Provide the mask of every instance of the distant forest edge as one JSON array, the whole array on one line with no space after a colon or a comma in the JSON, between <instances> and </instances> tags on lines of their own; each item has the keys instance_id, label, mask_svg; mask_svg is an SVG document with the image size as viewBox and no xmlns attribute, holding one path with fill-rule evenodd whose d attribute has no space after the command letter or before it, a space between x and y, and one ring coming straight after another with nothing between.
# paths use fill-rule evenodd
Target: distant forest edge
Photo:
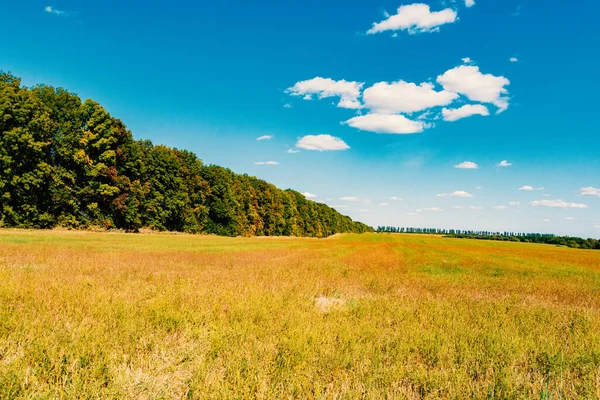
<instances>
[{"instance_id":1,"label":"distant forest edge","mask_svg":"<svg viewBox=\"0 0 600 400\"><path fill-rule=\"evenodd\" d=\"M64 90L42 85L29 88L22 86L19 78L0 72L0 227L49 228L59 226L73 228L112 228L136 231L142 228L193 233L210 233L229 236L295 236L324 237L338 233L354 233L373 232L372 228L343 215L326 205L307 200L302 194L292 190L281 190L265 181L218 166L207 166L192 152L153 144L147 140L135 140L122 121L113 117L97 102L90 100L83 101L76 95Z\"/></svg>"},{"instance_id":2,"label":"distant forest edge","mask_svg":"<svg viewBox=\"0 0 600 400\"><path fill-rule=\"evenodd\" d=\"M460 238L519 242L549 244L563 246L567 246L572 248L591 249L600 250L600 241L592 238L584 239L579 237L559 236L553 234L531 233L503 232L480 231L430 228L397 227L383 226L379 226L376 231L378 233L398 233L421 234L431 234L444 235L449 237Z\"/></svg>"}]
</instances>

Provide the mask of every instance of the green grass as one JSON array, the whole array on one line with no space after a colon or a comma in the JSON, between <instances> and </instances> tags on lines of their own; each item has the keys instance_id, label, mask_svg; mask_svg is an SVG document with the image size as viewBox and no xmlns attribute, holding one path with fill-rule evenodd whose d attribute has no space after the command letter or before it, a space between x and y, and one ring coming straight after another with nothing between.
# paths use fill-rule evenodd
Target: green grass
<instances>
[{"instance_id":1,"label":"green grass","mask_svg":"<svg viewBox=\"0 0 600 400\"><path fill-rule=\"evenodd\" d=\"M493 242L410 235L344 235L326 239L262 238L229 238L183 235L148 235L0 230L0 398L127 398L270 399L303 398L343 399L382 398L546 398L600 398L600 253L530 244Z\"/></svg>"}]
</instances>

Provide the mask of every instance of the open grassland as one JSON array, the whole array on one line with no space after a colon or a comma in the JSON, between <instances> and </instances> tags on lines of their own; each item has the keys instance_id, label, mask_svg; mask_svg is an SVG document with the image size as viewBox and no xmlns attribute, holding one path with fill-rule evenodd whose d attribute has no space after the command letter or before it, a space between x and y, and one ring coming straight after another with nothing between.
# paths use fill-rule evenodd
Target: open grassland
<instances>
[{"instance_id":1,"label":"open grassland","mask_svg":"<svg viewBox=\"0 0 600 400\"><path fill-rule=\"evenodd\" d=\"M375 234L339 236L327 239L242 238L178 235L148 235L0 230L0 398L130 398L267 399L306 398L347 399L369 398L600 398L600 252L515 243L502 243L423 236Z\"/></svg>"}]
</instances>

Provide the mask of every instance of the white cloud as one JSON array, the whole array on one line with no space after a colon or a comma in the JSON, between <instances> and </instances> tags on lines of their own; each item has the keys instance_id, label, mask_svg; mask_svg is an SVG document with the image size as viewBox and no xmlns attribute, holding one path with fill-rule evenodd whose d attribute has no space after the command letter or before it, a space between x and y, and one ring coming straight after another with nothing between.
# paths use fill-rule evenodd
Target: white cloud
<instances>
[{"instance_id":1,"label":"white cloud","mask_svg":"<svg viewBox=\"0 0 600 400\"><path fill-rule=\"evenodd\" d=\"M65 11L59 10L56 9L51 6L47 6L46 8L45 6L44 12L56 15L62 16L66 16L67 14Z\"/></svg>"},{"instance_id":2,"label":"white cloud","mask_svg":"<svg viewBox=\"0 0 600 400\"><path fill-rule=\"evenodd\" d=\"M280 163L273 161L267 161L265 162L256 162L253 164L258 165L277 165Z\"/></svg>"},{"instance_id":3,"label":"white cloud","mask_svg":"<svg viewBox=\"0 0 600 400\"><path fill-rule=\"evenodd\" d=\"M519 61L518 58L514 57L512 57L508 60L512 63L515 63Z\"/></svg>"},{"instance_id":4,"label":"white cloud","mask_svg":"<svg viewBox=\"0 0 600 400\"><path fill-rule=\"evenodd\" d=\"M471 198L475 197L471 194L465 191L456 191L450 194L445 193L437 194L436 197L440 197L443 198L447 197L462 198Z\"/></svg>"},{"instance_id":5,"label":"white cloud","mask_svg":"<svg viewBox=\"0 0 600 400\"><path fill-rule=\"evenodd\" d=\"M397 201L402 201L403 199L404 198L393 196L395 197L391 197L390 200Z\"/></svg>"},{"instance_id":6,"label":"white cloud","mask_svg":"<svg viewBox=\"0 0 600 400\"><path fill-rule=\"evenodd\" d=\"M341 108L358 109L362 107L358 100L362 87L364 83L343 80L337 81L327 78L317 77L312 79L298 82L292 87L287 89L287 92L294 96L302 96L306 100L311 100L313 95L317 95L320 99L334 97L341 97L340 101L337 106Z\"/></svg>"},{"instance_id":7,"label":"white cloud","mask_svg":"<svg viewBox=\"0 0 600 400\"><path fill-rule=\"evenodd\" d=\"M419 214L412 212L405 214L409 216L415 216Z\"/></svg>"},{"instance_id":8,"label":"white cloud","mask_svg":"<svg viewBox=\"0 0 600 400\"><path fill-rule=\"evenodd\" d=\"M368 213L372 212L370 210L362 209L361 210L357 210L357 212L362 213Z\"/></svg>"},{"instance_id":9,"label":"white cloud","mask_svg":"<svg viewBox=\"0 0 600 400\"><path fill-rule=\"evenodd\" d=\"M462 60L465 64L469 64L473 62L471 58L469 57L464 57L466 58L462 58Z\"/></svg>"},{"instance_id":10,"label":"white cloud","mask_svg":"<svg viewBox=\"0 0 600 400\"><path fill-rule=\"evenodd\" d=\"M416 210L416 212L440 212L443 210L440 208L434 207L436 208L425 208Z\"/></svg>"},{"instance_id":11,"label":"white cloud","mask_svg":"<svg viewBox=\"0 0 600 400\"><path fill-rule=\"evenodd\" d=\"M291 148L287 150L287 153L293 154L301 152L299 150L291 149Z\"/></svg>"},{"instance_id":12,"label":"white cloud","mask_svg":"<svg viewBox=\"0 0 600 400\"><path fill-rule=\"evenodd\" d=\"M544 222L551 222L551 220L549 219L543 219Z\"/></svg>"},{"instance_id":13,"label":"white cloud","mask_svg":"<svg viewBox=\"0 0 600 400\"><path fill-rule=\"evenodd\" d=\"M379 203L378 206L383 207L389 206L389 204L387 203Z\"/></svg>"},{"instance_id":14,"label":"white cloud","mask_svg":"<svg viewBox=\"0 0 600 400\"><path fill-rule=\"evenodd\" d=\"M578 218L570 217L566 217L563 219L570 221L578 220Z\"/></svg>"},{"instance_id":15,"label":"white cloud","mask_svg":"<svg viewBox=\"0 0 600 400\"><path fill-rule=\"evenodd\" d=\"M307 192L302 192L304 193L300 193L306 198L315 198L318 196L315 194Z\"/></svg>"},{"instance_id":16,"label":"white cloud","mask_svg":"<svg viewBox=\"0 0 600 400\"><path fill-rule=\"evenodd\" d=\"M471 7L475 5L475 1L473 0L465 0L465 6L467 7Z\"/></svg>"},{"instance_id":17,"label":"white cloud","mask_svg":"<svg viewBox=\"0 0 600 400\"><path fill-rule=\"evenodd\" d=\"M552 194L542 194L543 197L552 197Z\"/></svg>"},{"instance_id":18,"label":"white cloud","mask_svg":"<svg viewBox=\"0 0 600 400\"><path fill-rule=\"evenodd\" d=\"M292 108L292 107L291 103L287 103L282 107L287 108Z\"/></svg>"},{"instance_id":19,"label":"white cloud","mask_svg":"<svg viewBox=\"0 0 600 400\"><path fill-rule=\"evenodd\" d=\"M338 209L344 209L349 208L349 206L344 204L340 205L331 205L330 207Z\"/></svg>"},{"instance_id":20,"label":"white cloud","mask_svg":"<svg viewBox=\"0 0 600 400\"><path fill-rule=\"evenodd\" d=\"M344 196L346 197L342 197L338 200L342 201L353 202L359 202L360 200L359 198L352 196Z\"/></svg>"},{"instance_id":21,"label":"white cloud","mask_svg":"<svg viewBox=\"0 0 600 400\"><path fill-rule=\"evenodd\" d=\"M520 206L521 204L521 202L513 201L512 201L508 203L511 206Z\"/></svg>"},{"instance_id":22,"label":"white cloud","mask_svg":"<svg viewBox=\"0 0 600 400\"><path fill-rule=\"evenodd\" d=\"M499 210L505 210L509 207L504 206L500 205L502 206L498 206L494 207L494 209Z\"/></svg>"},{"instance_id":23,"label":"white cloud","mask_svg":"<svg viewBox=\"0 0 600 400\"><path fill-rule=\"evenodd\" d=\"M527 185L518 188L519 191L540 191L545 189L543 187L535 188L531 186Z\"/></svg>"},{"instance_id":24,"label":"white cloud","mask_svg":"<svg viewBox=\"0 0 600 400\"><path fill-rule=\"evenodd\" d=\"M477 169L480 167L475 163L470 161L466 161L454 166L456 167L454 168L461 169Z\"/></svg>"},{"instance_id":25,"label":"white cloud","mask_svg":"<svg viewBox=\"0 0 600 400\"><path fill-rule=\"evenodd\" d=\"M298 140L296 147L307 150L320 151L325 151L346 150L350 148L342 139L330 135L324 134L319 135L309 135L305 136Z\"/></svg>"},{"instance_id":26,"label":"white cloud","mask_svg":"<svg viewBox=\"0 0 600 400\"><path fill-rule=\"evenodd\" d=\"M580 189L582 197L583 196L591 196L600 197L600 190L599 188L589 187L585 187L587 188L582 188Z\"/></svg>"},{"instance_id":27,"label":"white cloud","mask_svg":"<svg viewBox=\"0 0 600 400\"><path fill-rule=\"evenodd\" d=\"M507 161L508 160L504 160L497 164L498 167L511 167L512 165L513 164Z\"/></svg>"},{"instance_id":28,"label":"white cloud","mask_svg":"<svg viewBox=\"0 0 600 400\"><path fill-rule=\"evenodd\" d=\"M449 8L436 12L431 11L429 5L415 3L417 4L406 5L400 6L397 11L397 14L389 16L387 19L379 23L374 23L372 28L366 34L373 34L388 31L406 30L411 34L437 31L441 25L455 22L457 18L457 12Z\"/></svg>"},{"instance_id":29,"label":"white cloud","mask_svg":"<svg viewBox=\"0 0 600 400\"><path fill-rule=\"evenodd\" d=\"M419 133L430 126L422 122L409 119L402 115L372 114L366 114L368 115L359 116L352 118L345 123L350 126L364 131L368 131L377 133L398 134L410 134Z\"/></svg>"},{"instance_id":30,"label":"white cloud","mask_svg":"<svg viewBox=\"0 0 600 400\"><path fill-rule=\"evenodd\" d=\"M470 206L469 208L472 210L476 210L478 211L483 210L486 208L479 206Z\"/></svg>"},{"instance_id":31,"label":"white cloud","mask_svg":"<svg viewBox=\"0 0 600 400\"><path fill-rule=\"evenodd\" d=\"M401 80L393 83L383 82L379 82L366 89L363 94L363 102L365 107L371 109L374 113L379 114L411 113L424 110L430 108L449 104L457 98L457 94L443 90L438 92L434 89L434 85L426 82L419 85Z\"/></svg>"},{"instance_id":32,"label":"white cloud","mask_svg":"<svg viewBox=\"0 0 600 400\"><path fill-rule=\"evenodd\" d=\"M271 135L263 135L265 136L261 136L256 139L257 141L268 140L272 139L274 137Z\"/></svg>"},{"instance_id":33,"label":"white cloud","mask_svg":"<svg viewBox=\"0 0 600 400\"><path fill-rule=\"evenodd\" d=\"M478 186L477 185L476 190L481 190L482 188L482 186Z\"/></svg>"},{"instance_id":34,"label":"white cloud","mask_svg":"<svg viewBox=\"0 0 600 400\"><path fill-rule=\"evenodd\" d=\"M445 108L442 110L442 114L445 121L449 121L450 122L459 120L468 117L475 115L488 116L490 115L488 108L485 106L480 104L474 105L468 104L456 109L449 109Z\"/></svg>"},{"instance_id":35,"label":"white cloud","mask_svg":"<svg viewBox=\"0 0 600 400\"><path fill-rule=\"evenodd\" d=\"M566 202L562 200L536 200L538 201L533 201L528 204L534 206L541 206L553 208L561 208L565 209L570 208L583 209L587 209L588 207L587 205L579 203L572 203Z\"/></svg>"},{"instance_id":36,"label":"white cloud","mask_svg":"<svg viewBox=\"0 0 600 400\"><path fill-rule=\"evenodd\" d=\"M452 209L461 210L464 208L461 206L453 206Z\"/></svg>"},{"instance_id":37,"label":"white cloud","mask_svg":"<svg viewBox=\"0 0 600 400\"><path fill-rule=\"evenodd\" d=\"M506 88L510 83L508 79L502 76L496 76L489 74L482 74L478 66L468 65L462 65L447 71L442 75L438 76L437 81L448 91L462 94L468 97L470 100L494 104L499 108L498 113L505 111L508 107L508 92Z\"/></svg>"},{"instance_id":38,"label":"white cloud","mask_svg":"<svg viewBox=\"0 0 600 400\"><path fill-rule=\"evenodd\" d=\"M600 228L600 225L594 225L594 228Z\"/></svg>"}]
</instances>

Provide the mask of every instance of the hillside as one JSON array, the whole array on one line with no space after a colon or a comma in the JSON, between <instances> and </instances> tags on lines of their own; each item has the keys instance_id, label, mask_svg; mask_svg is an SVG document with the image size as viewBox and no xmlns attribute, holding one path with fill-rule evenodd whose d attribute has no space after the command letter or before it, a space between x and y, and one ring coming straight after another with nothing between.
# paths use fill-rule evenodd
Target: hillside
<instances>
[{"instance_id":1,"label":"hillside","mask_svg":"<svg viewBox=\"0 0 600 400\"><path fill-rule=\"evenodd\" d=\"M284 235L323 237L338 233L359 233L373 231L370 227L342 215L326 205L307 200L298 191L282 190L262 180L246 175L240 175L220 166L207 166L192 152L154 144L146 140L135 140L123 122L113 117L99 104L91 100L82 101L79 97L65 90L43 85L28 88L21 85L20 79L8 74L0 74L0 227L49 228L58 226L74 228L114 228L135 231L143 228L194 233L212 233L229 236Z\"/></svg>"}]
</instances>

